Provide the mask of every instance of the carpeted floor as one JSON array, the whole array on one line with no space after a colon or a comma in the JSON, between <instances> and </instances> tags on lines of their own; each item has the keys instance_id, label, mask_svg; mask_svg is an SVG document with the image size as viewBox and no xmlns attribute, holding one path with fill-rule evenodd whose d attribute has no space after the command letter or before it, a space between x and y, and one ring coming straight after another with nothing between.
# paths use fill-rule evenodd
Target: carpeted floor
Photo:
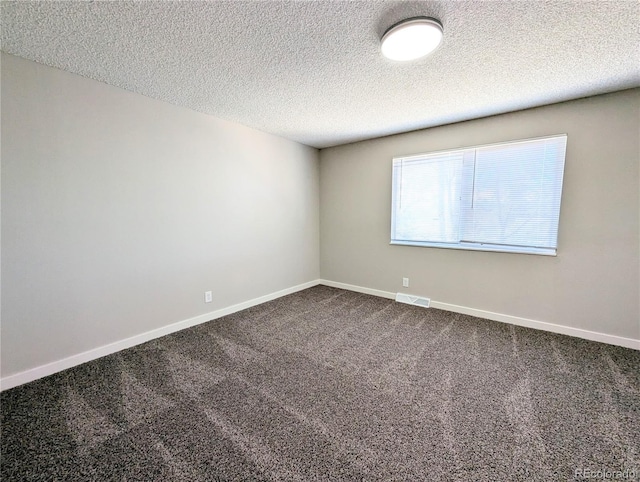
<instances>
[{"instance_id":1,"label":"carpeted floor","mask_svg":"<svg viewBox=\"0 0 640 482\"><path fill-rule=\"evenodd\" d=\"M413 307L366 295L318 286L136 347L2 393L2 440L1 471L2 481L61 480L111 481L320 480L421 481L580 480L584 470L627 471L637 481L640 471L640 352L432 309Z\"/></svg>"}]
</instances>

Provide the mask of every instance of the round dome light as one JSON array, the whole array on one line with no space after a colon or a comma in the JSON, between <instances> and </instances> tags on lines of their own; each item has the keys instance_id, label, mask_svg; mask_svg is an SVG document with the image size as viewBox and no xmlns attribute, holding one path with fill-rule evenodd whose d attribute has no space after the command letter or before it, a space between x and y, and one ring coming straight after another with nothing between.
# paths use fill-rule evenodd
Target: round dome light
<instances>
[{"instance_id":1,"label":"round dome light","mask_svg":"<svg viewBox=\"0 0 640 482\"><path fill-rule=\"evenodd\" d=\"M437 48L441 41L443 36L443 28L439 21L435 19L427 17L414 17L400 22L389 28L382 37L381 51L384 56L392 60L399 61L407 61L417 59L430 53Z\"/></svg>"}]
</instances>

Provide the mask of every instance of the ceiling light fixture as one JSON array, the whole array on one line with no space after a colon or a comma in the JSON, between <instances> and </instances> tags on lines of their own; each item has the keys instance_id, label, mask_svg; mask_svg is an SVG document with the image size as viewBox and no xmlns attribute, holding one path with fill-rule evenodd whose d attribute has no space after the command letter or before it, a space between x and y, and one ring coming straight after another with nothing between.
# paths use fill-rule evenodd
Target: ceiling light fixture
<instances>
[{"instance_id":1,"label":"ceiling light fixture","mask_svg":"<svg viewBox=\"0 0 640 482\"><path fill-rule=\"evenodd\" d=\"M437 48L441 41L443 36L443 29L442 25L438 20L428 17L413 17L394 24L385 32L381 40L382 43L381 48L382 54L389 59L397 61L407 61L417 59L427 55Z\"/></svg>"}]
</instances>

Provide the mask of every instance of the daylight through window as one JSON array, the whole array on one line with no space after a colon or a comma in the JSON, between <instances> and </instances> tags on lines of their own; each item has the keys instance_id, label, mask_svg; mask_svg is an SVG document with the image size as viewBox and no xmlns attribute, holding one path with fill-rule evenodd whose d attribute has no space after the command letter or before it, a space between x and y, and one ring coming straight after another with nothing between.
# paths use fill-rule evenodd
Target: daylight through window
<instances>
[{"instance_id":1,"label":"daylight through window","mask_svg":"<svg viewBox=\"0 0 640 482\"><path fill-rule=\"evenodd\" d=\"M550 255L556 255L561 196L567 135L510 142L393 159L391 244L395 244Z\"/></svg>"}]
</instances>

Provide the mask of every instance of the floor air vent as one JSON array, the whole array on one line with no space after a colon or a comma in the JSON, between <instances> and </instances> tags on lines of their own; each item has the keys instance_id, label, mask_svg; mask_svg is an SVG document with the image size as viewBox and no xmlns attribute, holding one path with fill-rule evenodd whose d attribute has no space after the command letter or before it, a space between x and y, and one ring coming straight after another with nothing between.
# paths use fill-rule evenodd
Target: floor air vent
<instances>
[{"instance_id":1,"label":"floor air vent","mask_svg":"<svg viewBox=\"0 0 640 482\"><path fill-rule=\"evenodd\" d=\"M395 298L396 302L399 302L427 308L430 306L430 299L428 298L399 293L397 293Z\"/></svg>"}]
</instances>

